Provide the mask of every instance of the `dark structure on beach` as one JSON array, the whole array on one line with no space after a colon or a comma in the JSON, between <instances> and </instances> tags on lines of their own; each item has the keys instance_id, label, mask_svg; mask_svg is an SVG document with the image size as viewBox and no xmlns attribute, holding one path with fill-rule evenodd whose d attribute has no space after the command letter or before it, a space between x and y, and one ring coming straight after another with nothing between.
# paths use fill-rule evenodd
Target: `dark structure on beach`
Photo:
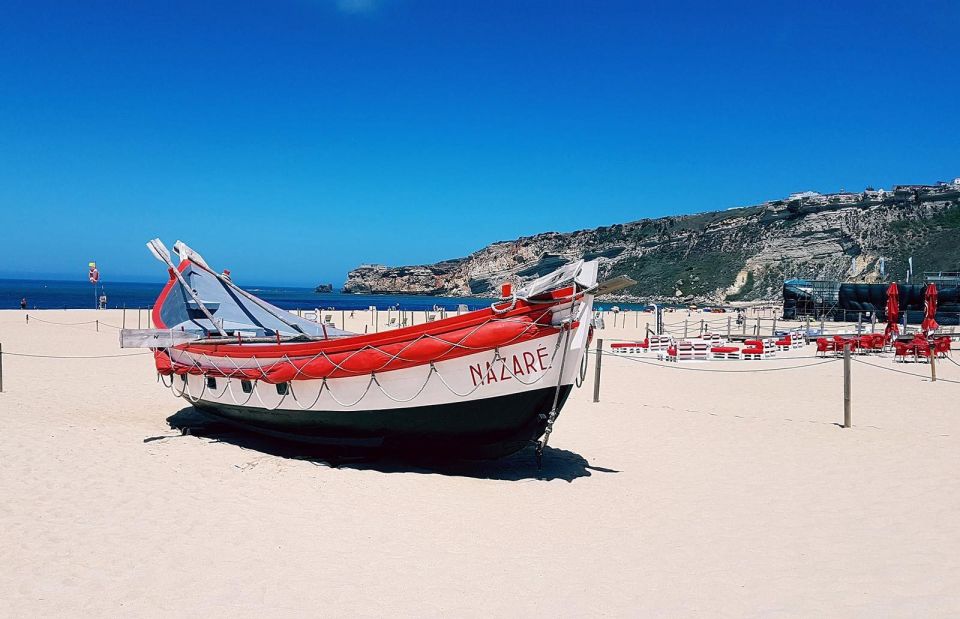
<instances>
[{"instance_id":1,"label":"dark structure on beach","mask_svg":"<svg viewBox=\"0 0 960 619\"><path fill-rule=\"evenodd\" d=\"M860 314L866 322L871 312L879 321L886 321L885 310L889 283L847 283L825 280L795 280L787 280L783 285L784 319L791 320L807 317L830 320L857 320ZM941 276L937 284L938 291L937 320L941 325L960 325L960 283ZM901 320L905 314L908 323L921 323L924 313L924 295L927 283L898 284Z\"/></svg>"}]
</instances>

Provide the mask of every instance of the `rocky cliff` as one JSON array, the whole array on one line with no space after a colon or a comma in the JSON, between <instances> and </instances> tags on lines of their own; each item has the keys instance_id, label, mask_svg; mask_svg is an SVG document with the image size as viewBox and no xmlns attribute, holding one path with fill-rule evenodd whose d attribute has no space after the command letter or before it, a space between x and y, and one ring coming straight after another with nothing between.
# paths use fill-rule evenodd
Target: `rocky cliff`
<instances>
[{"instance_id":1,"label":"rocky cliff","mask_svg":"<svg viewBox=\"0 0 960 619\"><path fill-rule=\"evenodd\" d=\"M902 279L908 255L914 257L914 270L960 270L960 180L932 186L897 186L893 190L823 195L810 192L750 207L639 221L568 233L549 232L506 242L497 242L466 257L429 265L394 267L366 264L350 272L343 292L484 296L493 292L502 281L523 282L547 273L569 260L599 258L602 276L627 275L640 282L617 298L641 301L676 301L710 303L778 298L784 278L794 277L872 281L880 279L879 263L882 257L887 272Z\"/></svg>"}]
</instances>

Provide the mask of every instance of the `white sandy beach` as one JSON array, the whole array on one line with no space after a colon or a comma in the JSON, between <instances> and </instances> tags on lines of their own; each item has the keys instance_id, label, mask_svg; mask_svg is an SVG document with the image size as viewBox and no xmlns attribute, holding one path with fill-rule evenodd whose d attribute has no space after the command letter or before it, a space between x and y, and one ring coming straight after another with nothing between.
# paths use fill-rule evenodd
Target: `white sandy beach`
<instances>
[{"instance_id":1,"label":"white sandy beach","mask_svg":"<svg viewBox=\"0 0 960 619\"><path fill-rule=\"evenodd\" d=\"M472 616L730 616L793 617L956 616L960 611L960 367L946 360L938 364L939 381L931 384L927 364L894 364L889 356L853 365L853 428L842 429L842 363L790 358L813 355L813 345L771 361L693 363L669 368L604 356L600 404L592 403L593 359L584 388L574 392L557 424L540 474L529 450L500 461L454 464L431 469L390 462L347 464L335 469L268 444L180 435L166 420L193 416L185 400L175 398L156 381L152 356L117 348L120 311L30 311L50 322L75 323L98 319L105 325L60 326L25 320L21 311L0 311L0 340L4 352L43 355L133 355L127 358L59 359L3 355L3 388L0 400L0 594L6 616ZM606 340L641 335L646 317L596 333ZM786 371L721 373L700 371L800 367Z\"/></svg>"}]
</instances>

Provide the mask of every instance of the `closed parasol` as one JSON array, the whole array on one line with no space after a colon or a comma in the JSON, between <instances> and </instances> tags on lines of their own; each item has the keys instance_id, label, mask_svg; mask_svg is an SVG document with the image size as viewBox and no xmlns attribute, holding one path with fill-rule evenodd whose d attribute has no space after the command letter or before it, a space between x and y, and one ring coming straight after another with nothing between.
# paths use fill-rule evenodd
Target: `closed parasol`
<instances>
[{"instance_id":1,"label":"closed parasol","mask_svg":"<svg viewBox=\"0 0 960 619\"><path fill-rule=\"evenodd\" d=\"M888 340L899 334L898 318L899 314L899 290L896 282L892 282L887 290L887 301L886 306L887 326L885 330L885 334Z\"/></svg>"},{"instance_id":2,"label":"closed parasol","mask_svg":"<svg viewBox=\"0 0 960 619\"><path fill-rule=\"evenodd\" d=\"M937 330L939 326L935 319L937 306L938 292L935 284L931 283L927 286L925 293L925 315L920 327L925 333L929 334Z\"/></svg>"}]
</instances>

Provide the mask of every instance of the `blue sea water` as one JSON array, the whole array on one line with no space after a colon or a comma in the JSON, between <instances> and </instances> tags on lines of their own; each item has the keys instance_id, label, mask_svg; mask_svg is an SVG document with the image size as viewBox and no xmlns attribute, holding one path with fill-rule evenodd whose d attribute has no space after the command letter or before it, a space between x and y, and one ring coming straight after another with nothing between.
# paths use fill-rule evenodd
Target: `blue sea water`
<instances>
[{"instance_id":1,"label":"blue sea water","mask_svg":"<svg viewBox=\"0 0 960 619\"><path fill-rule=\"evenodd\" d=\"M96 307L96 295L107 294L107 308L151 308L162 289L164 283L101 282L95 294L93 285L85 281L22 279L0 279L0 309L20 309L20 299L26 298L28 309L92 309ZM312 288L256 286L244 287L256 296L287 310L323 308L350 309L368 309L371 305L380 310L391 308L413 311L430 310L437 306L454 311L462 303L472 310L487 307L493 299L402 295L384 295L317 293ZM597 304L595 309L604 309L616 304L625 309L642 310L643 305L619 302Z\"/></svg>"},{"instance_id":2,"label":"blue sea water","mask_svg":"<svg viewBox=\"0 0 960 619\"><path fill-rule=\"evenodd\" d=\"M106 294L108 308L146 308L152 306L163 287L162 283L102 282L95 294L93 285L84 281L69 281L25 279L21 280L0 279L0 309L19 309L21 299L26 297L28 309L93 309L96 304L96 297L100 294ZM251 286L244 289L279 307L286 309L307 309L332 307L338 309L366 309L372 305L383 311L391 307L406 310L431 310L435 305L451 310L456 309L459 304L466 304L470 310L486 307L492 300L473 298L458 298L406 295L371 295L328 293L316 293L312 288Z\"/></svg>"}]
</instances>

